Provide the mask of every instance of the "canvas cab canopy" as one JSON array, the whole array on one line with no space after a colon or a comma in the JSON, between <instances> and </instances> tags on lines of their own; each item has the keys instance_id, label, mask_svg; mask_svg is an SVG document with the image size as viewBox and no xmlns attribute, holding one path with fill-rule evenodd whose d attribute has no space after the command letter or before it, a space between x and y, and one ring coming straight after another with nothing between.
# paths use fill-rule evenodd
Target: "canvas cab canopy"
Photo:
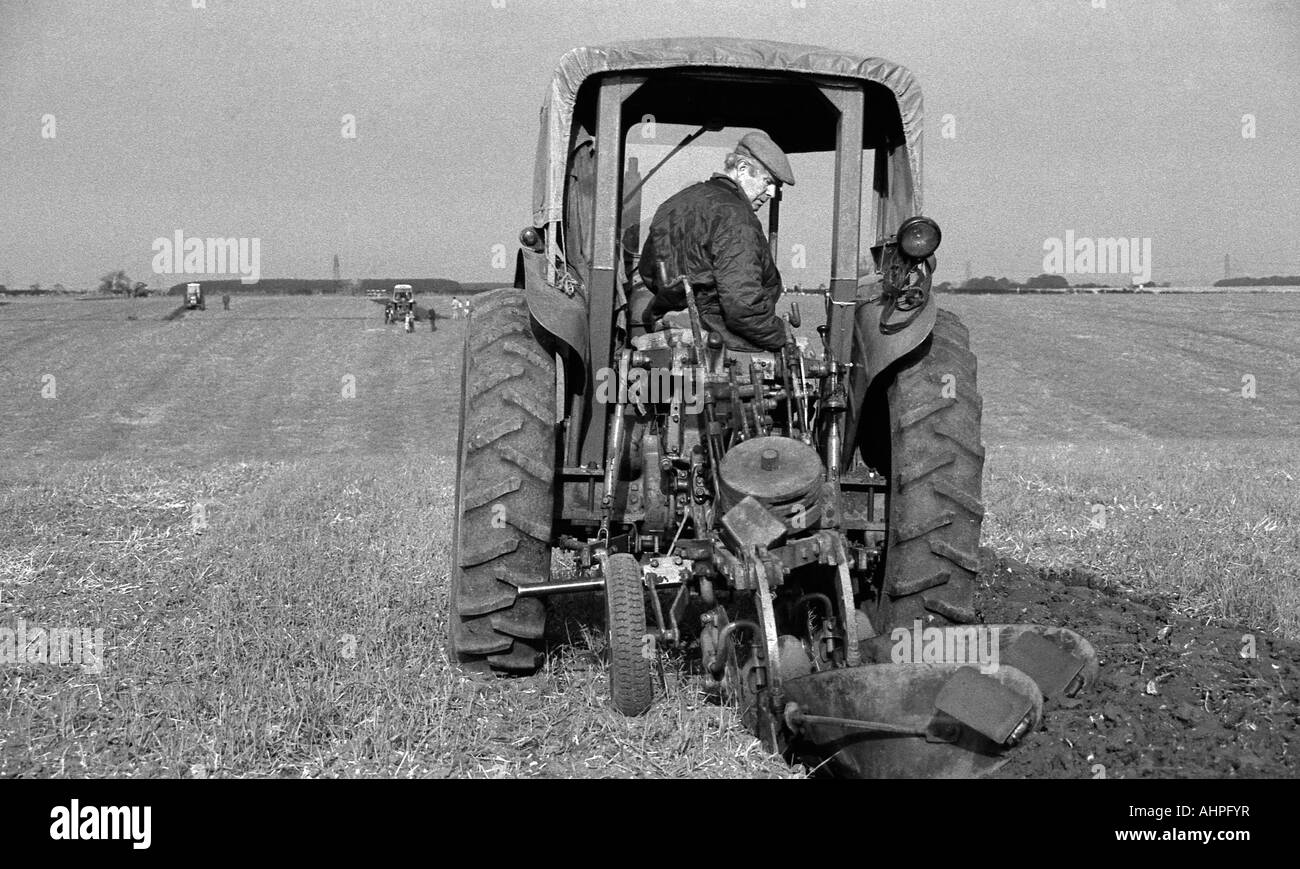
<instances>
[{"instance_id":1,"label":"canvas cab canopy","mask_svg":"<svg viewBox=\"0 0 1300 869\"><path fill-rule=\"evenodd\" d=\"M809 98L808 75L858 86L864 94L863 148L896 155L913 203L907 211L918 214L921 204L922 94L909 70L888 60L805 45L727 37L641 40L572 49L563 56L548 86L540 112L540 128L533 193L533 226L541 227L564 219L565 182L571 147L590 137L596 128L597 96L591 82L606 74L673 71L676 75L654 75L622 107L625 125L652 113L661 122L704 126L724 111L729 124L765 129L786 153L834 150L834 128L814 121L833 114L831 108ZM806 123L791 124L791 119L807 119Z\"/></svg>"}]
</instances>

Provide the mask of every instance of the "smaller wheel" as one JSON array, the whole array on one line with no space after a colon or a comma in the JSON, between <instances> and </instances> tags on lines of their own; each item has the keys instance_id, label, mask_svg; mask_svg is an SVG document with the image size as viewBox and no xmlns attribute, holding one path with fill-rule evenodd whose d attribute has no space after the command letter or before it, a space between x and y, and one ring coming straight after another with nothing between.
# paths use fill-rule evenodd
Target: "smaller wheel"
<instances>
[{"instance_id":1,"label":"smaller wheel","mask_svg":"<svg viewBox=\"0 0 1300 869\"><path fill-rule=\"evenodd\" d=\"M640 565L631 554L619 553L608 557L605 584L607 627L610 655L610 689L612 706L621 714L631 716L643 714L651 704L653 697L650 667L653 647L646 644L647 637L644 589Z\"/></svg>"}]
</instances>

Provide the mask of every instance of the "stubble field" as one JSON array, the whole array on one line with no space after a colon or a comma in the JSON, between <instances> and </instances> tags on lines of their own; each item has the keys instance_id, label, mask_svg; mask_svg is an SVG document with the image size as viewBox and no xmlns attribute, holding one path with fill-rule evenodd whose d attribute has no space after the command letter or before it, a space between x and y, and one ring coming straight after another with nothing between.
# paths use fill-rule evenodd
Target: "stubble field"
<instances>
[{"instance_id":1,"label":"stubble field","mask_svg":"<svg viewBox=\"0 0 1300 869\"><path fill-rule=\"evenodd\" d=\"M0 310L0 624L103 628L107 648L100 674L72 665L0 664L0 775L332 776L785 776L799 774L763 752L726 709L707 704L669 661L651 714L628 721L605 709L599 607L570 606L552 621L552 653L544 672L527 680L477 681L450 667L443 645L462 324L448 319L406 336L363 298L244 298L172 319L176 300L11 302ZM1063 621L1097 642L1104 664L1100 692L1059 709L1003 771L1010 775L1127 776L1296 774L1290 744L1300 702L1300 434L1300 297L1262 296L949 297L943 301L967 321L980 362L986 440L985 616ZM1255 637L1256 656L1241 657L1244 636Z\"/></svg>"}]
</instances>

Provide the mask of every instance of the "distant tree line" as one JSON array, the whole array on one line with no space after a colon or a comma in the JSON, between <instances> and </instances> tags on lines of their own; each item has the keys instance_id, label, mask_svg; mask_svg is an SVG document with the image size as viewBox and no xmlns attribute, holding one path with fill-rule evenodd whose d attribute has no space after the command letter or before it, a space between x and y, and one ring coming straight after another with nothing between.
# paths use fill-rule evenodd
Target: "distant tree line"
<instances>
[{"instance_id":1,"label":"distant tree line","mask_svg":"<svg viewBox=\"0 0 1300 869\"><path fill-rule=\"evenodd\" d=\"M1219 287L1262 286L1300 286L1300 276L1291 275L1289 276L1274 276L1254 278L1248 277L1227 278L1216 281L1212 286Z\"/></svg>"},{"instance_id":2,"label":"distant tree line","mask_svg":"<svg viewBox=\"0 0 1300 869\"><path fill-rule=\"evenodd\" d=\"M371 290L391 291L395 284L410 284L417 294L456 295L467 296L504 286L509 282L461 282L444 278L372 278L335 281L330 279L284 279L264 278L255 284L247 285L236 279L200 280L206 294L316 295L321 294L364 295ZM145 282L132 282L125 271L117 268L101 277L96 288L97 293L131 298L151 295L151 290ZM0 283L0 295L15 296L30 296L78 293L83 291L66 289L60 282L48 288L37 282L26 288L9 288ZM173 284L164 295L183 296L189 281Z\"/></svg>"},{"instance_id":3,"label":"distant tree line","mask_svg":"<svg viewBox=\"0 0 1300 869\"><path fill-rule=\"evenodd\" d=\"M27 289L16 288L10 289L0 283L0 295L22 296L29 295L51 295L64 294L69 292L61 283L57 283L48 288L44 287L39 281L30 285Z\"/></svg>"},{"instance_id":4,"label":"distant tree line","mask_svg":"<svg viewBox=\"0 0 1300 869\"><path fill-rule=\"evenodd\" d=\"M372 290L391 291L395 284L410 284L415 294L463 295L475 293L480 287L484 289L499 287L502 283L480 284L465 284L445 278L372 278L347 280L315 279L263 278L254 284L244 284L239 279L209 280L198 281L206 294L259 295L365 295ZM188 281L175 284L166 291L168 295L184 296Z\"/></svg>"},{"instance_id":5,"label":"distant tree line","mask_svg":"<svg viewBox=\"0 0 1300 869\"><path fill-rule=\"evenodd\" d=\"M104 294L121 295L128 297L145 296L149 295L148 285L143 282L132 283L124 271L119 269L110 272L101 277L96 291ZM48 295L81 294L81 290L69 290L61 283L55 283L52 287L46 288L39 282L31 284L27 289L9 289L0 284L0 295Z\"/></svg>"},{"instance_id":6,"label":"distant tree line","mask_svg":"<svg viewBox=\"0 0 1300 869\"><path fill-rule=\"evenodd\" d=\"M948 293L976 293L983 294L1052 291L1074 289L1093 289L1116 288L1116 283L1086 283L1072 284L1061 274L1041 274L1030 278L1023 282L1017 282L1007 278L987 276L969 279L957 285L946 281L935 286L936 291ZM1137 285L1133 288L1170 287L1168 282L1158 284L1153 281Z\"/></svg>"}]
</instances>

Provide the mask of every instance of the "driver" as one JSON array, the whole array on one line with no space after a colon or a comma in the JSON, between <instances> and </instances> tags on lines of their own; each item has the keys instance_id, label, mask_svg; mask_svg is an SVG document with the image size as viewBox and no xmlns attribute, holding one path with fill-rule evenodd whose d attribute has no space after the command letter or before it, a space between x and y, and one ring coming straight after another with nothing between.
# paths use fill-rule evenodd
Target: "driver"
<instances>
[{"instance_id":1,"label":"driver","mask_svg":"<svg viewBox=\"0 0 1300 869\"><path fill-rule=\"evenodd\" d=\"M756 212L786 184L794 186L794 176L786 155L765 132L750 132L724 160L723 171L678 192L657 209L641 253L639 271L647 287L656 293L645 314L647 323L688 306L681 284L667 290L656 286L655 262L664 259L669 277L684 274L692 284L704 328L720 334L726 347L740 352L779 351L788 341L786 322L776 315L776 305L782 289L781 278Z\"/></svg>"}]
</instances>

